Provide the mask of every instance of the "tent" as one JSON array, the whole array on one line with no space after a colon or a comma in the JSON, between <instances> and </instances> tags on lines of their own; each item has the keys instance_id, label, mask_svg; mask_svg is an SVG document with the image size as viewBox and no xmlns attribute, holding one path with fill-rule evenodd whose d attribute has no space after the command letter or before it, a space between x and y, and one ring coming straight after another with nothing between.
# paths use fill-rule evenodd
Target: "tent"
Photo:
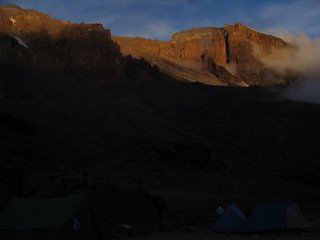
<instances>
[{"instance_id":1,"label":"tent","mask_svg":"<svg viewBox=\"0 0 320 240\"><path fill-rule=\"evenodd\" d=\"M253 212L249 217L245 225L239 230L242 232L254 232L275 230L288 229L308 228L309 224L298 207L296 203L292 202L284 202L286 203L266 204L262 204L257 206Z\"/></svg>"},{"instance_id":2,"label":"tent","mask_svg":"<svg viewBox=\"0 0 320 240\"><path fill-rule=\"evenodd\" d=\"M247 220L247 218L244 213L240 210L238 206L234 204L230 204L229 206L228 204L224 212L221 216L216 224L215 223L214 230L217 232L235 232L239 230L239 228L245 224Z\"/></svg>"},{"instance_id":3,"label":"tent","mask_svg":"<svg viewBox=\"0 0 320 240\"><path fill-rule=\"evenodd\" d=\"M84 195L75 195L67 197L51 199L29 199L13 198L0 214L0 240L11 239L22 239L26 240L31 239L56 240L61 239L68 239L79 240L83 239L90 240L94 238L93 222L88 209L86 199Z\"/></svg>"}]
</instances>

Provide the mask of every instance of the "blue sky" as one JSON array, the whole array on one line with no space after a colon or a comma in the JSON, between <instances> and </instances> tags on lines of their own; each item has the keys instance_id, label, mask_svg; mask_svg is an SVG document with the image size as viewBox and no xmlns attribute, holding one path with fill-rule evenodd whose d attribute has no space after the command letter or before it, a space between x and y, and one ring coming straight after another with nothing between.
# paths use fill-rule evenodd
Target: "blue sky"
<instances>
[{"instance_id":1,"label":"blue sky","mask_svg":"<svg viewBox=\"0 0 320 240\"><path fill-rule=\"evenodd\" d=\"M76 0L14 0L10 1L4 0L0 0L0 3L14 3L26 8L32 8L47 13L56 18L78 22L96 22L103 23L106 28L110 28L113 35L140 36L156 39L169 40L171 35L175 32L194 27L215 26L223 26L224 23L232 24L236 22L240 22L252 28L273 34L279 31L284 31L295 34L300 33L304 33L313 38L320 38L320 0L204 0Z\"/></svg>"}]
</instances>

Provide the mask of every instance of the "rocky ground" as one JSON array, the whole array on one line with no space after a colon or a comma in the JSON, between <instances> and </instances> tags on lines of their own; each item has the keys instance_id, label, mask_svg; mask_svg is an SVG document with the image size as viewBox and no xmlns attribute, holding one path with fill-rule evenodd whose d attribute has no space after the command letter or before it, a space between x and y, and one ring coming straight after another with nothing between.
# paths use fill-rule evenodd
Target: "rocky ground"
<instances>
[{"instance_id":1,"label":"rocky ground","mask_svg":"<svg viewBox=\"0 0 320 240\"><path fill-rule=\"evenodd\" d=\"M284 89L236 88L219 88L178 82L167 79L158 80L138 78L124 79L118 82L82 82L76 79L67 79L57 75L39 75L26 70L12 71L7 67L2 69L3 92L1 110L1 193L2 204L12 196L31 197L46 197L61 196L82 191L87 192L106 215L112 216L106 224L131 224L147 231L177 230L184 226L202 227L216 222L215 209L218 205L236 202L244 209L249 211L256 204L261 202L291 200L297 201L303 212L308 215L319 214L319 164L317 160L320 110L319 105L289 101L278 94ZM114 204L106 204L104 195L108 197ZM137 198L135 203L127 200ZM140 213L138 221L136 210Z\"/></svg>"},{"instance_id":2,"label":"rocky ground","mask_svg":"<svg viewBox=\"0 0 320 240\"><path fill-rule=\"evenodd\" d=\"M166 239L167 240L175 239L182 240L192 240L196 239L203 240L215 239L220 240L277 240L307 240L318 239L320 235L319 233L302 233L296 234L296 233L266 234L243 235L229 234L216 234L208 232L200 233L176 232L178 233L165 233L153 234L142 239L162 240ZM136 237L135 237L122 238L125 239L141 239Z\"/></svg>"}]
</instances>

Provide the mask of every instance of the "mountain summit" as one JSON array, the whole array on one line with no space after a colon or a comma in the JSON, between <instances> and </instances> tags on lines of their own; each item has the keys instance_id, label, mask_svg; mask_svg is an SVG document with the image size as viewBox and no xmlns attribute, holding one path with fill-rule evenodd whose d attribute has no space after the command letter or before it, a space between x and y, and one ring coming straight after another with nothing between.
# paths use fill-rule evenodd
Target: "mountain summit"
<instances>
[{"instance_id":1,"label":"mountain summit","mask_svg":"<svg viewBox=\"0 0 320 240\"><path fill-rule=\"evenodd\" d=\"M275 58L284 52L291 52L295 51L294 47L279 38L255 31L239 23L216 28L212 27L191 29L175 33L169 42L141 38L121 37L111 37L111 32L100 24L78 24L53 18L46 14L10 5L0 8L0 24L2 43L0 47L8 49L7 39L11 39L23 46L31 47L27 49L9 50L10 54L5 54L1 57L3 62L10 59L18 63L71 72L88 72L100 76L105 76L105 72L114 72L118 65L124 65L122 55L131 55L135 58L143 58L152 65L158 66L160 71L176 79L203 83L211 85L234 86L246 86L282 84L290 83L294 79L294 75L290 73L280 74L263 64L263 58Z\"/></svg>"},{"instance_id":2,"label":"mountain summit","mask_svg":"<svg viewBox=\"0 0 320 240\"><path fill-rule=\"evenodd\" d=\"M239 23L233 25L224 24L224 27L218 28L209 27L205 28L197 28L180 32L174 34L169 42L165 42L145 39L141 38L112 37L121 47L122 54L129 54L135 57L142 57L151 63L160 66L161 70L176 78L187 80L202 82L213 85L240 85L244 86L255 85L260 85L283 84L287 83L292 79L287 75L279 75L271 69L268 69L261 61L262 58L275 57L284 52L295 51L292 46L279 38L254 31Z\"/></svg>"},{"instance_id":3,"label":"mountain summit","mask_svg":"<svg viewBox=\"0 0 320 240\"><path fill-rule=\"evenodd\" d=\"M4 53L0 57L0 62L10 62L16 64L25 65L50 70L67 72L73 74L93 74L101 77L111 72L113 72L117 65L121 65L122 57L119 48L111 39L111 32L100 24L73 23L68 21L63 21L53 18L46 14L29 9L24 9L11 5L0 8L0 50ZM24 48L22 42L27 48Z\"/></svg>"}]
</instances>

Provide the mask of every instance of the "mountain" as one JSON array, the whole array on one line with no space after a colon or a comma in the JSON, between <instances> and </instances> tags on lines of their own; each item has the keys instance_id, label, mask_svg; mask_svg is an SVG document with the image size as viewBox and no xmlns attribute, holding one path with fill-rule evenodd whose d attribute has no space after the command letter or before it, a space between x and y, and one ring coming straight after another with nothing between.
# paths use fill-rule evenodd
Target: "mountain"
<instances>
[{"instance_id":1,"label":"mountain","mask_svg":"<svg viewBox=\"0 0 320 240\"><path fill-rule=\"evenodd\" d=\"M59 71L72 74L86 74L95 77L102 77L114 72L117 67L123 64L123 59L118 47L111 39L111 35L110 30L106 30L101 24L86 24L82 23L78 24L58 20L37 11L24 9L14 6L7 6L0 8L0 27L1 47L3 52L7 53L1 56L1 62L12 62L44 69Z\"/></svg>"},{"instance_id":2,"label":"mountain","mask_svg":"<svg viewBox=\"0 0 320 240\"><path fill-rule=\"evenodd\" d=\"M230 46L230 52L238 54L239 66L236 72L229 69L235 61L232 54L228 55L226 49L210 47L201 63L202 50L190 50L189 45L199 48L199 39L186 41L187 37L182 33L175 36L172 45L164 42L129 38L127 43L137 47L142 41L145 47L135 50L153 53L160 49L161 59L153 57L153 61L159 61L159 66L152 66L150 58L138 59L140 52L127 56L121 54L125 50L113 41L109 31L98 24L71 23L52 18L45 14L12 6L0 8L0 197L0 210L11 197L41 198L58 197L81 192L85 192L97 209L97 220L102 227L102 232L108 231L108 225L130 224L151 231L164 229L175 230L187 226L212 226L214 212L217 206L235 201L248 210L258 202L292 199L300 203L304 212L316 214L320 213L319 199L320 169L318 140L320 116L320 105L292 101L285 98L282 93L287 90L287 86L251 87L210 86L213 82L217 85L239 85L242 81L247 84L254 80L240 78L240 73L245 76L253 71L239 56L247 56L259 70L260 63L250 51L246 52L236 44ZM263 39L282 49L292 49L290 45L277 38L255 34L240 25L241 32L253 34L251 39ZM223 28L210 31L221 36L221 45L225 46ZM186 48L180 52L174 52L181 40ZM208 84L198 83L204 75ZM183 73L186 81L176 81ZM218 69L225 78L213 73ZM242 46L250 43L244 40L238 43ZM220 58L213 52L222 50ZM116 38L119 43L126 38Z\"/></svg>"},{"instance_id":3,"label":"mountain","mask_svg":"<svg viewBox=\"0 0 320 240\"><path fill-rule=\"evenodd\" d=\"M174 78L213 85L228 86L259 86L279 84L288 84L294 80L295 75L291 73L280 74L264 65L262 58L275 58L284 52L294 52L295 48L281 39L252 30L242 24L226 25L221 28L201 28L188 30L173 34L172 39L168 42L140 38L112 37L110 30L106 30L101 24L77 24L52 18L46 14L10 5L0 8L0 36L7 45L10 38L21 40L25 45L31 47L21 50L12 50L16 57L2 55L2 60L14 59L14 61L23 64L77 74L83 74L98 78L104 77L110 74L118 74L126 62L121 54L130 55L137 59L142 58L152 65L159 67L160 71Z\"/></svg>"},{"instance_id":4,"label":"mountain","mask_svg":"<svg viewBox=\"0 0 320 240\"><path fill-rule=\"evenodd\" d=\"M281 75L264 65L261 59L271 57L275 58L283 52L294 52L295 48L281 39L252 30L242 24L238 23L234 25L226 25L221 28L199 28L188 30L173 34L171 40L167 42L139 38L119 37L113 37L116 43L120 45L122 54L131 55L137 58L142 57L152 64L159 66L161 71L165 72L175 78L191 81L201 82L212 85L237 85L242 86L263 85L286 84L293 80L293 76L289 74Z\"/></svg>"}]
</instances>

